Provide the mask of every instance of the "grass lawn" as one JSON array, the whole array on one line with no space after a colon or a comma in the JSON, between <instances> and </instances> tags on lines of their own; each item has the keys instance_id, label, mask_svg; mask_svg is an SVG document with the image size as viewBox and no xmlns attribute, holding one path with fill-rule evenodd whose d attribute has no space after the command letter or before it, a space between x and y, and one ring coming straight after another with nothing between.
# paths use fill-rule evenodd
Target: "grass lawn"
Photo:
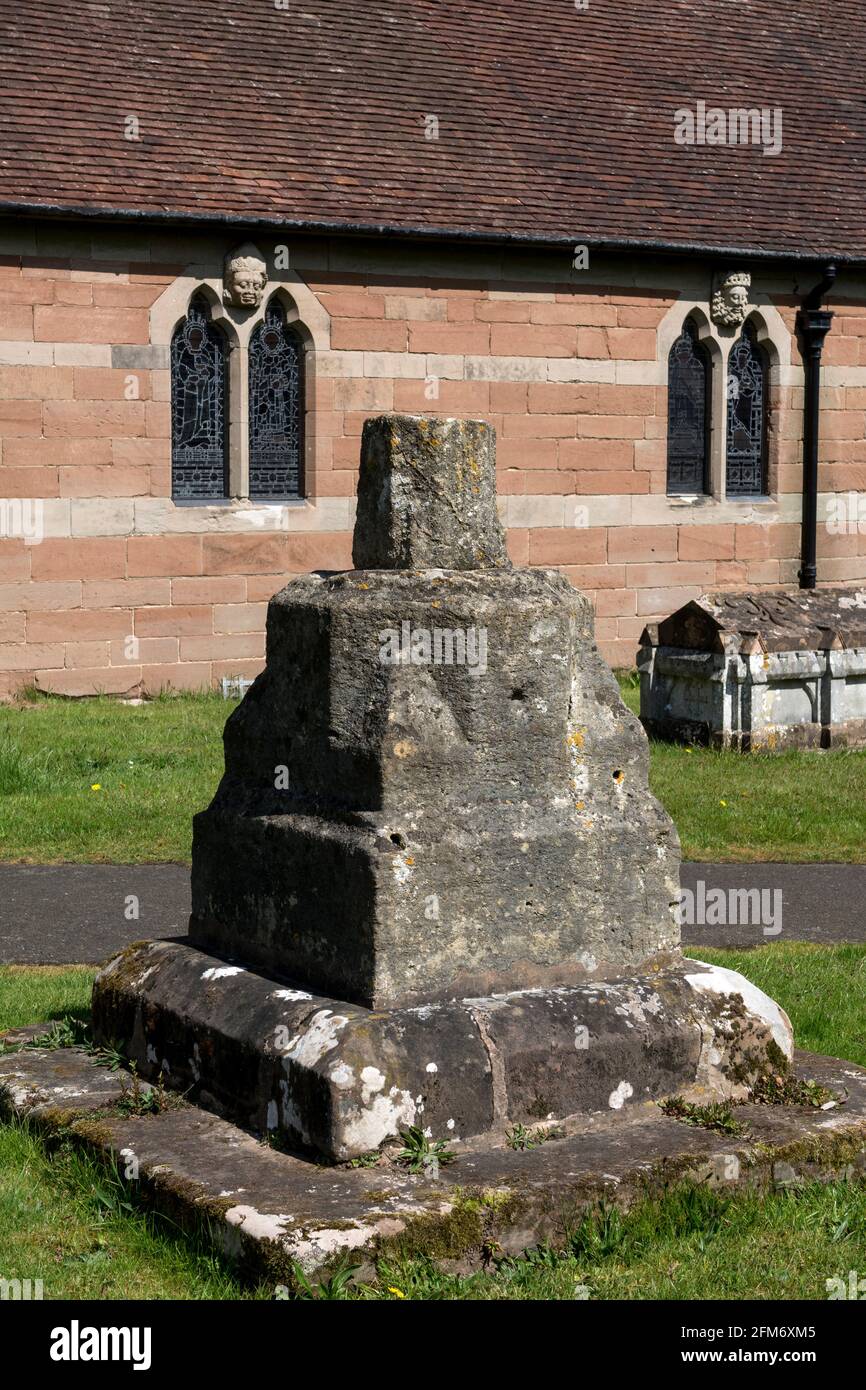
<instances>
[{"instance_id":1,"label":"grass lawn","mask_svg":"<svg viewBox=\"0 0 866 1390\"><path fill-rule=\"evenodd\" d=\"M209 803L222 772L222 728L235 703L212 694L160 698L137 707L105 698L73 702L55 698L38 698L21 706L0 706L0 859L7 861L50 862L188 862L191 850L191 816Z\"/></svg>"},{"instance_id":2,"label":"grass lawn","mask_svg":"<svg viewBox=\"0 0 866 1390\"><path fill-rule=\"evenodd\" d=\"M725 1195L678 1185L660 1199L643 1203L624 1216L610 1209L592 1212L575 1231L564 1254L538 1248L469 1279L446 1275L424 1260L379 1265L376 1281L351 1290L351 1297L364 1299L571 1300L586 1288L593 1299L823 1299L826 1279L866 1268L866 1185L842 1182L791 1192ZM270 1290L242 1290L218 1258L194 1243L178 1240L171 1225L140 1210L113 1178L64 1146L49 1154L24 1128L0 1125L0 1273L7 1278L43 1278L45 1298L225 1299L270 1296ZM866 981L866 947L775 943L747 952L701 950L689 953L740 970L775 996L791 1015L800 1045L866 1064L866 1031L862 1003ZM0 1029L70 1013L85 1017L92 970L81 968L0 967Z\"/></svg>"},{"instance_id":3,"label":"grass lawn","mask_svg":"<svg viewBox=\"0 0 866 1390\"><path fill-rule=\"evenodd\" d=\"M48 697L19 706L0 706L0 860L28 862L189 862L192 813L207 806L222 772L222 728L233 706L216 695L178 695L131 707L108 699L74 702ZM651 748L651 787L677 823L685 858L709 861L752 861L757 860L866 862L866 751L792 752L776 755L749 755L655 744ZM629 706L636 708L637 688L624 676L622 689Z\"/></svg>"},{"instance_id":4,"label":"grass lawn","mask_svg":"<svg viewBox=\"0 0 866 1390\"><path fill-rule=\"evenodd\" d=\"M652 740L650 778L652 790L670 814L680 834L684 859L712 862L866 862L866 750L790 751L778 754L744 754L732 751L682 747ZM619 676L624 701L637 714L640 694L633 676Z\"/></svg>"}]
</instances>

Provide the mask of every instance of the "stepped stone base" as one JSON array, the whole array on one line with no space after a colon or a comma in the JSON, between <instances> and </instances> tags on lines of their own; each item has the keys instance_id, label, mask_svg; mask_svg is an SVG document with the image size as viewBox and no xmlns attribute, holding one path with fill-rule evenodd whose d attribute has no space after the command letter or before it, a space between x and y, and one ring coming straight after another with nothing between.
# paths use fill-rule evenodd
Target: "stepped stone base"
<instances>
[{"instance_id":1,"label":"stepped stone base","mask_svg":"<svg viewBox=\"0 0 866 1390\"><path fill-rule=\"evenodd\" d=\"M493 1249L514 1255L540 1242L563 1247L584 1213L602 1200L624 1210L641 1197L666 1191L676 1178L726 1190L794 1188L816 1180L857 1179L866 1174L866 1070L835 1059L797 1054L796 1075L830 1089L837 1098L829 1109L745 1104L735 1112L745 1131L735 1138L679 1122L650 1102L565 1123L559 1139L515 1152L500 1134L490 1143L455 1145L458 1161L435 1172L412 1173L383 1156L374 1168L328 1167L258 1142L249 1132L192 1104L134 1119L116 1108L130 1079L101 1066L80 1049L22 1051L0 1056L0 1115L16 1115L49 1136L71 1137L128 1183L133 1200L140 1195L184 1229L196 1231L238 1260L241 1272L255 1284L295 1283L294 1264L322 1279L345 1259L360 1267L357 1278L372 1278L376 1259L423 1255L466 1273L482 1267ZM44 1025L7 1035L3 1041L23 1043L46 1030ZM826 1298L825 1269L817 1270L814 1297Z\"/></svg>"},{"instance_id":2,"label":"stepped stone base","mask_svg":"<svg viewBox=\"0 0 866 1390\"><path fill-rule=\"evenodd\" d=\"M526 990L378 1011L306 992L178 941L135 945L106 965L94 988L94 1029L99 1042L122 1047L142 1077L184 1092L195 1102L250 1129L270 1133L286 1146L345 1160L377 1148L413 1124L452 1144L503 1134L508 1125L615 1111L697 1086L709 1096L741 1098L760 1075L784 1069L794 1052L790 1022L775 1003L736 973L674 956L656 970L622 979Z\"/></svg>"}]
</instances>

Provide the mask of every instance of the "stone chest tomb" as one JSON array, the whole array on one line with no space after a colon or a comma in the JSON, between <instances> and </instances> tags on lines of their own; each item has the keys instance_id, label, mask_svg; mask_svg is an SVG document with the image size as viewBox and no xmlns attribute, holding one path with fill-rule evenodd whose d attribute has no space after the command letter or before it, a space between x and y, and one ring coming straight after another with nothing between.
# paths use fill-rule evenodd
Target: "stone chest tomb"
<instances>
[{"instance_id":1,"label":"stone chest tomb","mask_svg":"<svg viewBox=\"0 0 866 1390\"><path fill-rule=\"evenodd\" d=\"M866 591L836 588L791 592L775 590L709 594L684 606L664 621L644 630L638 656L641 684L641 720L654 736L749 750L771 751L791 747L866 746Z\"/></svg>"},{"instance_id":2,"label":"stone chest tomb","mask_svg":"<svg viewBox=\"0 0 866 1390\"><path fill-rule=\"evenodd\" d=\"M556 571L512 568L496 508L494 435L486 423L396 416L368 420L364 428L353 570L294 578L269 604L267 665L225 727L225 773L210 808L194 818L193 912L187 940L135 946L101 972L93 996L97 1033L123 1045L146 1077L161 1074L200 1103L295 1146L342 1160L376 1147L410 1123L460 1142L502 1133L505 1124L618 1108L697 1084L713 1094L731 1094L791 1055L790 1027L780 1009L737 975L681 959L674 909L679 893L679 848L674 826L647 789L647 741L595 647L591 605Z\"/></svg>"}]
</instances>

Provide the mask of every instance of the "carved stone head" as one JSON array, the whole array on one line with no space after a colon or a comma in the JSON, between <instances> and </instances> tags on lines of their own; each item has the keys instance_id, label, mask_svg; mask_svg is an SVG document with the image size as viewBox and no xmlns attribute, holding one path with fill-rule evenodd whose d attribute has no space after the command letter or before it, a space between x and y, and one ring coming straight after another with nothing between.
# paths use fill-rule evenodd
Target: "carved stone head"
<instances>
[{"instance_id":1,"label":"carved stone head","mask_svg":"<svg viewBox=\"0 0 866 1390\"><path fill-rule=\"evenodd\" d=\"M730 272L717 283L712 295L711 316L715 323L724 326L735 326L743 323L748 313L751 282L750 272Z\"/></svg>"},{"instance_id":2,"label":"carved stone head","mask_svg":"<svg viewBox=\"0 0 866 1390\"><path fill-rule=\"evenodd\" d=\"M267 265L256 245L248 242L230 252L225 259L223 300L225 304L244 309L259 308L267 281Z\"/></svg>"}]
</instances>

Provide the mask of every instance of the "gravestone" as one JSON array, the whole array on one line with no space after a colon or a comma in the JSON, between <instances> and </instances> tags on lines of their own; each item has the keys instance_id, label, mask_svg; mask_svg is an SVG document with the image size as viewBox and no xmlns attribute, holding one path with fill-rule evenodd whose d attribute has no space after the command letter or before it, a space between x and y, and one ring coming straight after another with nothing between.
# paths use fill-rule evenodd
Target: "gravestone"
<instances>
[{"instance_id":1,"label":"gravestone","mask_svg":"<svg viewBox=\"0 0 866 1390\"><path fill-rule=\"evenodd\" d=\"M788 748L866 747L866 591L836 587L807 591L765 590L708 594L683 606L662 622L645 628L637 661L641 680L641 720L654 737L753 751L781 751Z\"/></svg>"},{"instance_id":2,"label":"gravestone","mask_svg":"<svg viewBox=\"0 0 866 1390\"><path fill-rule=\"evenodd\" d=\"M301 1147L342 1160L376 1147L412 1122L454 1141L501 1134L504 1124L622 1107L699 1084L711 1095L739 1094L757 1074L784 1066L792 1051L790 1026L778 1007L739 976L680 958L677 921L679 847L673 824L647 789L647 739L594 645L592 606L556 571L512 568L496 508L494 434L486 423L394 416L368 420L364 426L353 571L297 576L269 604L266 667L225 726L225 773L210 808L194 818L191 933L185 942L138 945L110 964L95 983L94 1016L98 1037L123 1045L147 1078L161 1074L200 1103Z\"/></svg>"}]
</instances>

